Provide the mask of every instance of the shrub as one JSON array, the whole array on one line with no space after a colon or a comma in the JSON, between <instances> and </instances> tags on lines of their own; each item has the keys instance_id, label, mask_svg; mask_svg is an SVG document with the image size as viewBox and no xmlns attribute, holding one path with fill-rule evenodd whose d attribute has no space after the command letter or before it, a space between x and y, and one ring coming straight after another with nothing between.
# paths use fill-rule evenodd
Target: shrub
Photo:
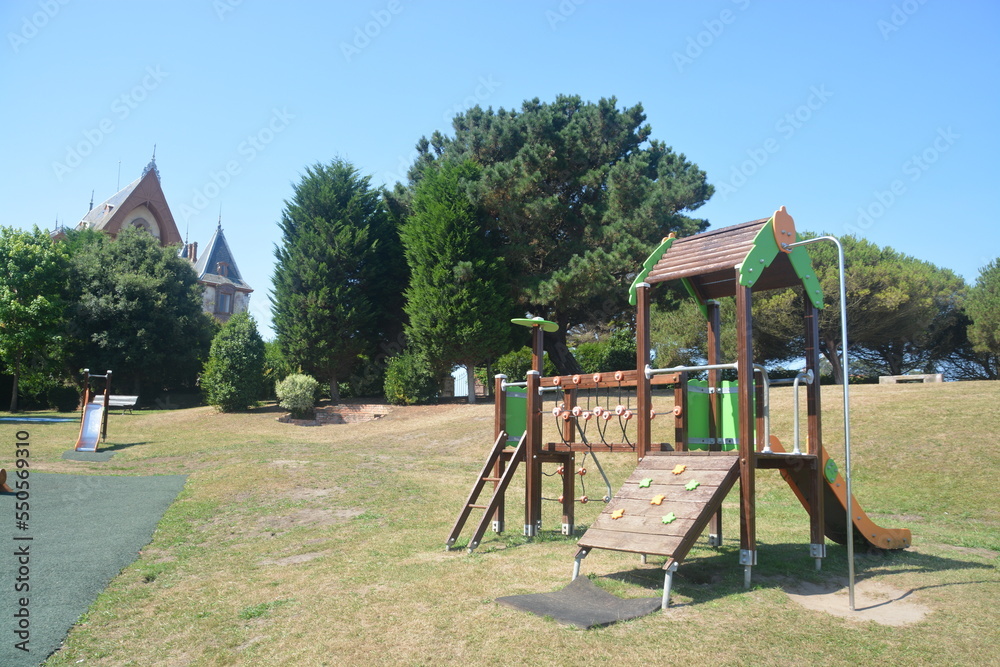
<instances>
[{"instance_id":1,"label":"shrub","mask_svg":"<svg viewBox=\"0 0 1000 667\"><path fill-rule=\"evenodd\" d=\"M61 412L71 412L77 409L81 400L80 393L76 387L65 385L58 385L48 389L46 396L49 408Z\"/></svg>"},{"instance_id":2,"label":"shrub","mask_svg":"<svg viewBox=\"0 0 1000 667\"><path fill-rule=\"evenodd\" d=\"M258 332L253 318L246 312L234 315L225 323L212 341L210 355L203 372L201 383L207 402L225 412L241 411L255 406L265 390L265 345Z\"/></svg>"},{"instance_id":3,"label":"shrub","mask_svg":"<svg viewBox=\"0 0 1000 667\"><path fill-rule=\"evenodd\" d=\"M312 419L315 415L314 409L317 391L319 387L319 383L316 379L304 374L294 374L287 377L276 385L276 392L280 406L290 411L293 418L298 419Z\"/></svg>"},{"instance_id":4,"label":"shrub","mask_svg":"<svg viewBox=\"0 0 1000 667\"><path fill-rule=\"evenodd\" d=\"M504 374L510 382L519 382L525 380L528 372L531 368L531 362L532 352L530 347L526 347L510 352L498 358L493 365L494 374ZM548 355L544 355L543 366L543 375L552 376L557 374L554 364L549 359Z\"/></svg>"},{"instance_id":5,"label":"shrub","mask_svg":"<svg viewBox=\"0 0 1000 667\"><path fill-rule=\"evenodd\" d=\"M427 361L422 355L411 352L404 352L389 360L386 368L384 388L386 400L392 404L403 405L426 403L430 402L436 398L438 393L438 382Z\"/></svg>"}]
</instances>

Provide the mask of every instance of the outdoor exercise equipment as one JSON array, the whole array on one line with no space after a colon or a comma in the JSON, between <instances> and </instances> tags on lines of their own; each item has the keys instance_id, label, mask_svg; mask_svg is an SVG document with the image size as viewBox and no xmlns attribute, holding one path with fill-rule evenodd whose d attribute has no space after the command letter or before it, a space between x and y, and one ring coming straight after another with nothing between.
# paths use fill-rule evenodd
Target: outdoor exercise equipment
<instances>
[{"instance_id":1,"label":"outdoor exercise equipment","mask_svg":"<svg viewBox=\"0 0 1000 667\"><path fill-rule=\"evenodd\" d=\"M96 452L99 440L103 441L106 437L111 377L113 371L109 370L103 375L91 375L88 369L84 369L84 385L83 408L80 432L75 447L75 451ZM94 395L91 391L91 380L97 378L105 380L104 391L102 395Z\"/></svg>"},{"instance_id":2,"label":"outdoor exercise equipment","mask_svg":"<svg viewBox=\"0 0 1000 667\"><path fill-rule=\"evenodd\" d=\"M630 290L630 301L636 308L637 368L599 374L542 377L543 333L556 331L557 324L538 318L513 320L532 329L532 367L524 382L508 382L504 376L496 376L495 443L448 538L446 547L451 549L474 508L485 511L467 546L470 552L478 546L491 520L495 532L502 532L504 496L519 464L525 467L524 535L535 536L541 527L543 465L553 463L572 471L576 452L631 452L639 465L578 542L572 578L578 577L582 560L594 548L666 557L662 607L668 606L673 574L700 535L707 530L712 547L722 544L721 506L739 480L740 558L747 587L757 560L755 483L758 469L778 469L810 515L810 553L819 568L826 553L825 538L847 545L853 610L853 540L863 540L880 549L902 549L911 545L910 530L881 528L869 520L851 494L849 403L844 385L845 470L843 478L823 447L819 378L819 310L823 308L822 291L804 245L831 237L802 241L784 207L769 217L684 238L667 237L642 265ZM764 368L753 360L752 292L800 286L805 296L803 318L805 368L790 383L795 392L793 449L789 453L770 431L770 389L773 384ZM650 364L650 289L657 283L679 280L698 304L707 321L708 345L705 365L653 369ZM727 363L721 359L719 298L736 297L737 359ZM560 437L544 443L542 394L562 391L562 401L551 411ZM562 533L572 534L574 505L572 475L563 474ZM673 416L673 443L653 442L651 425L657 413ZM806 393L806 446L800 444L798 390L802 384ZM672 389L674 405L670 411L653 409L654 390ZM477 500L489 482L494 486L488 502ZM736 382L722 381L721 371L735 371ZM689 380L691 373L706 373L707 380ZM592 422L599 437L587 439Z\"/></svg>"}]
</instances>

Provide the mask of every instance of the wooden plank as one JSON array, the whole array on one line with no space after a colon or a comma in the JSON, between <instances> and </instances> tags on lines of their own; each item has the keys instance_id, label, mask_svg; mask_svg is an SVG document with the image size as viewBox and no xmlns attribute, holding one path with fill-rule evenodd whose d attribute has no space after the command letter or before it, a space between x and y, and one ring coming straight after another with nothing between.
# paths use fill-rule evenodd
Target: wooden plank
<instances>
[{"instance_id":1,"label":"wooden plank","mask_svg":"<svg viewBox=\"0 0 1000 667\"><path fill-rule=\"evenodd\" d=\"M557 386L569 389L619 388L631 388L637 386L639 373L635 368L618 371L621 375L621 381L615 378L616 371L600 373L600 382L594 379L594 374L581 374L577 375L549 376L540 378L539 385L543 387L550 387ZM650 384L661 385L669 385L676 384L679 380L680 374L674 373L672 374L659 374L650 379ZM573 382L575 377L578 382Z\"/></svg>"},{"instance_id":2,"label":"wooden plank","mask_svg":"<svg viewBox=\"0 0 1000 667\"><path fill-rule=\"evenodd\" d=\"M735 456L735 452L720 452L716 453L704 451L673 454L667 451L662 454L652 453L643 461L645 465L633 472L637 473L641 470L650 471L672 471L676 465L687 465L687 471L694 470L728 470Z\"/></svg>"},{"instance_id":3,"label":"wooden plank","mask_svg":"<svg viewBox=\"0 0 1000 667\"><path fill-rule=\"evenodd\" d=\"M672 556L677 548L683 541L681 537L624 533L591 528L578 542L579 547L596 548L654 555Z\"/></svg>"}]
</instances>

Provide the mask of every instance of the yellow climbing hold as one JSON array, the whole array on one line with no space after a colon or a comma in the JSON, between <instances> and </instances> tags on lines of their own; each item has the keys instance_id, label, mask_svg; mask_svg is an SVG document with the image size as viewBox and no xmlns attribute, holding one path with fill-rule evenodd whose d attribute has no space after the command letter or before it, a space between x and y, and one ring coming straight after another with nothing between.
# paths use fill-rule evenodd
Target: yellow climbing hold
<instances>
[{"instance_id":1,"label":"yellow climbing hold","mask_svg":"<svg viewBox=\"0 0 1000 667\"><path fill-rule=\"evenodd\" d=\"M665 495L661 494L656 496L655 496L651 499L650 504L653 505L661 505L661 504L665 498Z\"/></svg>"},{"instance_id":2,"label":"yellow climbing hold","mask_svg":"<svg viewBox=\"0 0 1000 667\"><path fill-rule=\"evenodd\" d=\"M612 513L611 518L614 519L620 519L625 514L625 510L623 509L617 509Z\"/></svg>"},{"instance_id":3,"label":"yellow climbing hold","mask_svg":"<svg viewBox=\"0 0 1000 667\"><path fill-rule=\"evenodd\" d=\"M675 475L679 475L683 473L686 469L686 465L684 464L677 464L674 468L672 472Z\"/></svg>"}]
</instances>

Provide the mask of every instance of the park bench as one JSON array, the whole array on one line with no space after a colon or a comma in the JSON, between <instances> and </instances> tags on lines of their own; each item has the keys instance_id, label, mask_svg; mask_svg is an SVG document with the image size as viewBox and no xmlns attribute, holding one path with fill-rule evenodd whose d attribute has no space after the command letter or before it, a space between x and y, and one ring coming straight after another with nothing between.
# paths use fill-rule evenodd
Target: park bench
<instances>
[{"instance_id":1,"label":"park bench","mask_svg":"<svg viewBox=\"0 0 1000 667\"><path fill-rule=\"evenodd\" d=\"M138 400L138 396L134 395L108 395L108 408L121 408L124 415L127 409L130 415ZM103 396L99 395L94 397L93 402L98 403L103 403Z\"/></svg>"},{"instance_id":2,"label":"park bench","mask_svg":"<svg viewBox=\"0 0 1000 667\"><path fill-rule=\"evenodd\" d=\"M936 374L918 374L906 375L884 376L879 376L879 384L915 383L930 383L943 382L943 376L940 372Z\"/></svg>"}]
</instances>

